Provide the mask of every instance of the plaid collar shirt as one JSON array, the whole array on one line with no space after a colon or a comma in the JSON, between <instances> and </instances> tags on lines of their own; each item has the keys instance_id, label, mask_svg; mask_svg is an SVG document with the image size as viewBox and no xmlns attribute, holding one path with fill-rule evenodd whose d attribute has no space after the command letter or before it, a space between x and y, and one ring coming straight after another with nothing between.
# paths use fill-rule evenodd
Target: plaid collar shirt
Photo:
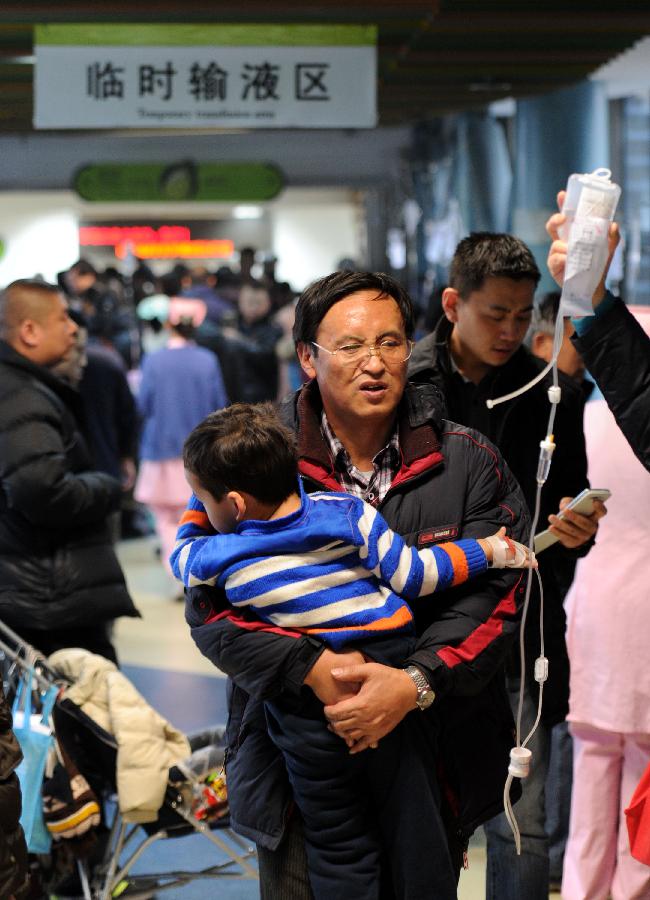
<instances>
[{"instance_id":1,"label":"plaid collar shirt","mask_svg":"<svg viewBox=\"0 0 650 900\"><path fill-rule=\"evenodd\" d=\"M363 472L353 465L347 451L330 426L324 410L321 415L321 429L331 454L335 470L338 474L343 490L362 499L376 508L386 495L401 463L401 457L397 424L387 445L374 456L372 472Z\"/></svg>"}]
</instances>

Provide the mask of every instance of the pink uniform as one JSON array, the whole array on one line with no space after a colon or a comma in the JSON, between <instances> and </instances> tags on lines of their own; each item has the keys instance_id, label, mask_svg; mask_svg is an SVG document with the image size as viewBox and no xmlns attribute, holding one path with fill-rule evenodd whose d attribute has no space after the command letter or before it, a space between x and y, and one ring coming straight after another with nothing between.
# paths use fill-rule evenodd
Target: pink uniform
<instances>
[{"instance_id":1,"label":"pink uniform","mask_svg":"<svg viewBox=\"0 0 650 900\"><path fill-rule=\"evenodd\" d=\"M633 454L603 399L587 403L584 422L591 486L611 489L607 516L600 520L595 547L578 563L574 583L566 599L568 625L567 642L571 666L569 719L574 740L574 778L569 843L565 855L562 895L565 900L625 900L650 899L650 868L634 860L631 856L623 812L650 757L650 475Z\"/></svg>"}]
</instances>

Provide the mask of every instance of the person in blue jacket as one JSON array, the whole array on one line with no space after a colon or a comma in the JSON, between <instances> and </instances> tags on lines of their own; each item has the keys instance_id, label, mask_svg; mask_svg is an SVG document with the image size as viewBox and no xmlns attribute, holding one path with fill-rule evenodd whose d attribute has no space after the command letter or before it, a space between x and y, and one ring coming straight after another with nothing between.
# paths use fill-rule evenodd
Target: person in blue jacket
<instances>
[{"instance_id":1,"label":"person in blue jacket","mask_svg":"<svg viewBox=\"0 0 650 900\"><path fill-rule=\"evenodd\" d=\"M166 324L168 336L166 345L146 355L143 360L137 396L138 409L141 419L140 456L138 474L134 494L136 500L148 506L153 515L161 546L161 558L171 576L168 560L173 549L177 523L191 494L183 475L182 448L186 435L210 412L228 404L219 362L212 352L195 344L194 331L206 316L206 305L199 299L170 298Z\"/></svg>"}]
</instances>

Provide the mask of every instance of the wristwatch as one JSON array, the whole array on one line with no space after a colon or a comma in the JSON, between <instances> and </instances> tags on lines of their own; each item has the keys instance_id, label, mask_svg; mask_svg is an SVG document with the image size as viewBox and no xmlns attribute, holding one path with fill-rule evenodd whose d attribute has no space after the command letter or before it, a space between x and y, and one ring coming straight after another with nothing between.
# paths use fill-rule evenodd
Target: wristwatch
<instances>
[{"instance_id":1,"label":"wristwatch","mask_svg":"<svg viewBox=\"0 0 650 900\"><path fill-rule=\"evenodd\" d=\"M416 704L419 709L424 711L430 707L435 698L435 693L430 686L420 669L414 666L407 666L404 670L414 683L418 691L416 700Z\"/></svg>"}]
</instances>

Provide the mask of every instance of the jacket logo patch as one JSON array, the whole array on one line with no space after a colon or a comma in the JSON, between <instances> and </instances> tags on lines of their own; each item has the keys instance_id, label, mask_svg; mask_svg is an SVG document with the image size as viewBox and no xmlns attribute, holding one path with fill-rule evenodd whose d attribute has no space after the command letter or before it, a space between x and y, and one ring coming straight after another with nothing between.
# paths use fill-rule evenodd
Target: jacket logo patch
<instances>
[{"instance_id":1,"label":"jacket logo patch","mask_svg":"<svg viewBox=\"0 0 650 900\"><path fill-rule=\"evenodd\" d=\"M417 547L425 547L440 542L453 540L459 536L459 525L449 525L434 529L429 529L419 532L417 538Z\"/></svg>"}]
</instances>

